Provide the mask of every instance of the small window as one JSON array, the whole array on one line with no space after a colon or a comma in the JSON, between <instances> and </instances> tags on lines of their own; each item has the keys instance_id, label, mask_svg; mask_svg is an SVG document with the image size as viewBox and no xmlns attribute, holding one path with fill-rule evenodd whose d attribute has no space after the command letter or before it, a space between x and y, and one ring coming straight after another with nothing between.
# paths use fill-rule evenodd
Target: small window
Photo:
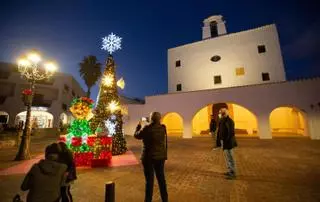
<instances>
[{"instance_id":1,"label":"small window","mask_svg":"<svg viewBox=\"0 0 320 202\"><path fill-rule=\"evenodd\" d=\"M218 35L218 25L216 21L212 21L211 23L210 21L210 29L211 37L217 37Z\"/></svg>"},{"instance_id":2,"label":"small window","mask_svg":"<svg viewBox=\"0 0 320 202\"><path fill-rule=\"evenodd\" d=\"M0 104L3 104L5 101L7 97L5 96L0 96Z\"/></svg>"},{"instance_id":3,"label":"small window","mask_svg":"<svg viewBox=\"0 0 320 202\"><path fill-rule=\"evenodd\" d=\"M181 91L182 89L182 84L177 84L176 87L176 91Z\"/></svg>"},{"instance_id":4,"label":"small window","mask_svg":"<svg viewBox=\"0 0 320 202\"><path fill-rule=\"evenodd\" d=\"M222 82L221 76L220 75L218 76L214 76L214 84L221 84Z\"/></svg>"},{"instance_id":5,"label":"small window","mask_svg":"<svg viewBox=\"0 0 320 202\"><path fill-rule=\"evenodd\" d=\"M211 61L213 62L217 62L221 60L221 57L218 55L214 55L216 56L211 57Z\"/></svg>"},{"instance_id":6,"label":"small window","mask_svg":"<svg viewBox=\"0 0 320 202\"><path fill-rule=\"evenodd\" d=\"M181 61L179 60L177 61L176 62L176 67L181 67Z\"/></svg>"},{"instance_id":7,"label":"small window","mask_svg":"<svg viewBox=\"0 0 320 202\"><path fill-rule=\"evenodd\" d=\"M65 92L69 92L69 86L65 84L64 83L64 88Z\"/></svg>"},{"instance_id":8,"label":"small window","mask_svg":"<svg viewBox=\"0 0 320 202\"><path fill-rule=\"evenodd\" d=\"M265 81L269 81L270 79L269 73L262 73L262 80Z\"/></svg>"},{"instance_id":9,"label":"small window","mask_svg":"<svg viewBox=\"0 0 320 202\"><path fill-rule=\"evenodd\" d=\"M63 111L67 111L67 105L66 104L62 104L62 109Z\"/></svg>"},{"instance_id":10,"label":"small window","mask_svg":"<svg viewBox=\"0 0 320 202\"><path fill-rule=\"evenodd\" d=\"M237 76L241 76L245 74L244 67L239 67L241 68L236 68L236 74Z\"/></svg>"},{"instance_id":11,"label":"small window","mask_svg":"<svg viewBox=\"0 0 320 202\"><path fill-rule=\"evenodd\" d=\"M259 45L258 48L258 53L265 53L266 52L266 48L265 45Z\"/></svg>"}]
</instances>

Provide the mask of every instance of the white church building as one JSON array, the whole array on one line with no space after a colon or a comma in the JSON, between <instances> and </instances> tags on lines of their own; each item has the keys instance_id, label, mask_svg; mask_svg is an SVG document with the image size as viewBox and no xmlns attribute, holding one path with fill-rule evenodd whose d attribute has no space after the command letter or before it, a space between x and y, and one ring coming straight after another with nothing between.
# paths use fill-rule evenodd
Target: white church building
<instances>
[{"instance_id":1,"label":"white church building","mask_svg":"<svg viewBox=\"0 0 320 202\"><path fill-rule=\"evenodd\" d=\"M314 139L320 139L320 78L291 81L286 81L285 71L282 57L277 29L275 24L268 25L254 29L228 34L223 16L211 16L203 21L204 25L202 29L202 40L170 49L168 51L168 94L145 97L145 104L127 104L128 115L125 121L124 129L126 134L133 134L136 126L141 118L147 116L153 111L160 111L163 115L162 121L167 127L169 136L180 136L184 138L191 138L197 136L207 135L209 130L210 114L216 117L220 107L228 107L231 118L235 121L236 135L243 136L255 136L265 140L274 137L293 137L304 136Z\"/></svg>"}]
</instances>

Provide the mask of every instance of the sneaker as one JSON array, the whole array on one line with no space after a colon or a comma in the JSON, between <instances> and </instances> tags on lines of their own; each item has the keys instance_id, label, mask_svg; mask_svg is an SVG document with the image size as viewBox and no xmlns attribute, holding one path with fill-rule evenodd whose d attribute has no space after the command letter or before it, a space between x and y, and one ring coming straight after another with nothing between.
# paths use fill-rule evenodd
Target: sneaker
<instances>
[{"instance_id":1,"label":"sneaker","mask_svg":"<svg viewBox=\"0 0 320 202\"><path fill-rule=\"evenodd\" d=\"M224 172L223 175L228 176L230 175L230 172Z\"/></svg>"},{"instance_id":2,"label":"sneaker","mask_svg":"<svg viewBox=\"0 0 320 202\"><path fill-rule=\"evenodd\" d=\"M225 179L229 180L233 180L236 179L236 175L228 175L230 176L226 176Z\"/></svg>"},{"instance_id":3,"label":"sneaker","mask_svg":"<svg viewBox=\"0 0 320 202\"><path fill-rule=\"evenodd\" d=\"M226 176L226 179L235 179L236 178L236 174L232 172L227 172L223 174Z\"/></svg>"},{"instance_id":4,"label":"sneaker","mask_svg":"<svg viewBox=\"0 0 320 202\"><path fill-rule=\"evenodd\" d=\"M224 175L229 176L231 175L234 176L236 175L235 172L227 172L223 173Z\"/></svg>"},{"instance_id":5,"label":"sneaker","mask_svg":"<svg viewBox=\"0 0 320 202\"><path fill-rule=\"evenodd\" d=\"M213 147L212 151L218 150L222 148L220 147Z\"/></svg>"}]
</instances>

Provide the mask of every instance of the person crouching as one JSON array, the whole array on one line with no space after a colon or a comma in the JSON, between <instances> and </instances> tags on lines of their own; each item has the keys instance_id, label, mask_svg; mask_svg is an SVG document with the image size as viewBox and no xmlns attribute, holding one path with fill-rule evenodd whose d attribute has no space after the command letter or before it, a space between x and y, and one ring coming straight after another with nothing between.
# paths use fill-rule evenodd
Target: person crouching
<instances>
[{"instance_id":1,"label":"person crouching","mask_svg":"<svg viewBox=\"0 0 320 202\"><path fill-rule=\"evenodd\" d=\"M40 161L32 166L30 170L26 175L21 185L21 190L25 191L29 190L27 197L27 202L58 202L60 198L60 189L65 179L67 167L66 165L56 162L58 160L58 156L59 148L57 143L54 143L46 147L45 152L45 159Z\"/></svg>"}]
</instances>

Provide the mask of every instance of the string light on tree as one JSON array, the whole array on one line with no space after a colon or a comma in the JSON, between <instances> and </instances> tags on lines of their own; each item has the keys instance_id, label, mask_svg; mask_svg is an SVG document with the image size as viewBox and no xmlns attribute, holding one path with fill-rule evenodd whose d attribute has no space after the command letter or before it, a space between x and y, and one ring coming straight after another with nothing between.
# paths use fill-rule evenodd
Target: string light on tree
<instances>
[{"instance_id":1,"label":"string light on tree","mask_svg":"<svg viewBox=\"0 0 320 202\"><path fill-rule=\"evenodd\" d=\"M106 122L105 120L105 125L108 130L108 134L111 136L115 135L116 133L116 128L117 122L112 122L109 118Z\"/></svg>"},{"instance_id":2,"label":"string light on tree","mask_svg":"<svg viewBox=\"0 0 320 202\"><path fill-rule=\"evenodd\" d=\"M111 120L116 120L116 116L114 114L110 116Z\"/></svg>"},{"instance_id":3,"label":"string light on tree","mask_svg":"<svg viewBox=\"0 0 320 202\"><path fill-rule=\"evenodd\" d=\"M118 102L113 100L113 102L112 100L110 104L109 102L108 108L111 112L112 113L118 110L119 108L119 103Z\"/></svg>"},{"instance_id":4,"label":"string light on tree","mask_svg":"<svg viewBox=\"0 0 320 202\"><path fill-rule=\"evenodd\" d=\"M114 81L114 79L112 75L108 74L104 76L102 81L104 85L108 87L112 86L112 85Z\"/></svg>"}]
</instances>

